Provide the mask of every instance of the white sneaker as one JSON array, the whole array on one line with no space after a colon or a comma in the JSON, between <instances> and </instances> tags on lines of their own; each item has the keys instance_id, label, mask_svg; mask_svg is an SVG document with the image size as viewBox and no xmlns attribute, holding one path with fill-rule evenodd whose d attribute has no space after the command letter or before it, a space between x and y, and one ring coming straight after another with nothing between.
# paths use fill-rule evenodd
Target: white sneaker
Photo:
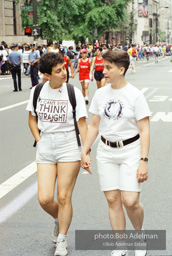
<instances>
[{"instance_id":1,"label":"white sneaker","mask_svg":"<svg viewBox=\"0 0 172 256\"><path fill-rule=\"evenodd\" d=\"M68 255L67 246L67 241L63 239L62 239L58 241L57 240L56 249L54 255L55 256L67 256Z\"/></svg>"},{"instance_id":2,"label":"white sneaker","mask_svg":"<svg viewBox=\"0 0 172 256\"><path fill-rule=\"evenodd\" d=\"M147 251L145 250L135 250L135 256L146 256L147 255Z\"/></svg>"},{"instance_id":3,"label":"white sneaker","mask_svg":"<svg viewBox=\"0 0 172 256\"><path fill-rule=\"evenodd\" d=\"M57 238L59 233L59 224L55 219L54 225L54 229L52 235L52 242L55 243L57 242Z\"/></svg>"},{"instance_id":4,"label":"white sneaker","mask_svg":"<svg viewBox=\"0 0 172 256\"><path fill-rule=\"evenodd\" d=\"M111 256L127 256L127 251L121 250L115 250L111 252Z\"/></svg>"}]
</instances>

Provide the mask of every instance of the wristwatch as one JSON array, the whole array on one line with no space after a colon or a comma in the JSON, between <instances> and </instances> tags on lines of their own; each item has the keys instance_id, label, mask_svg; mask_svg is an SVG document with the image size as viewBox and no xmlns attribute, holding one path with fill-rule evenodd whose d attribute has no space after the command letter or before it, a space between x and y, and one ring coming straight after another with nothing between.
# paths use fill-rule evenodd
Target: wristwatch
<instances>
[{"instance_id":1,"label":"wristwatch","mask_svg":"<svg viewBox=\"0 0 172 256\"><path fill-rule=\"evenodd\" d=\"M147 157L139 159L142 160L146 162L148 162L148 158Z\"/></svg>"}]
</instances>

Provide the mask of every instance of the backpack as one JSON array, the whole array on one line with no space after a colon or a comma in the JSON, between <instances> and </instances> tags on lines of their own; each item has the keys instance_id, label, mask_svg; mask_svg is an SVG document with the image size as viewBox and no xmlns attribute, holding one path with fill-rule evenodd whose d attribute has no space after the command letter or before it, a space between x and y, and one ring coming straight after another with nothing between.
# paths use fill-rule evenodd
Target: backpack
<instances>
[{"instance_id":1,"label":"backpack","mask_svg":"<svg viewBox=\"0 0 172 256\"><path fill-rule=\"evenodd\" d=\"M81 146L81 144L79 136L79 132L76 119L76 100L75 93L73 85L67 83L67 88L69 100L71 105L73 109L72 113L73 113L74 124L75 128L76 135L78 146ZM37 102L39 96L42 88L44 84L45 83L40 83L37 85L36 86L33 97L33 103L34 111L36 115L36 119L38 122L38 117L36 112ZM36 147L36 140L33 145L33 147Z\"/></svg>"},{"instance_id":2,"label":"backpack","mask_svg":"<svg viewBox=\"0 0 172 256\"><path fill-rule=\"evenodd\" d=\"M132 57L136 57L137 56L136 49L134 47L132 50Z\"/></svg>"},{"instance_id":3,"label":"backpack","mask_svg":"<svg viewBox=\"0 0 172 256\"><path fill-rule=\"evenodd\" d=\"M67 52L67 56L71 59L74 59L74 53L72 51L68 50Z\"/></svg>"}]
</instances>

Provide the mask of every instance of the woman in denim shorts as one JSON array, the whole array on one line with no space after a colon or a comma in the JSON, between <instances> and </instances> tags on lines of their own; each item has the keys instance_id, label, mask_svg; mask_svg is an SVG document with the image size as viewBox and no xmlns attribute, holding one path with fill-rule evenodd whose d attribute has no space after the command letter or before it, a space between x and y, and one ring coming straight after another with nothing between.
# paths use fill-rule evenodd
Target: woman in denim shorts
<instances>
[{"instance_id":1,"label":"woman in denim shorts","mask_svg":"<svg viewBox=\"0 0 172 256\"><path fill-rule=\"evenodd\" d=\"M30 99L27 108L29 112L29 125L32 133L37 143L37 149L36 158L38 178L38 197L41 207L54 218L55 224L52 236L52 240L56 243L56 250L54 255L67 255L67 232L71 222L72 216L72 208L71 197L80 168L81 153L80 148L77 143L73 115L73 110L69 100L66 83L67 76L63 57L55 53L47 53L41 57L39 65L40 72L44 74L48 80L43 86L37 101L37 106L36 111L38 118L38 123L37 121L33 106L33 98L35 87L31 90ZM87 125L86 121L87 113L84 100L81 91L74 87L76 100L76 119L82 142L84 143L87 130ZM57 202L54 198L56 179L57 181Z\"/></svg>"},{"instance_id":2,"label":"woman in denim shorts","mask_svg":"<svg viewBox=\"0 0 172 256\"><path fill-rule=\"evenodd\" d=\"M92 118L88 130L83 150L81 156L81 166L90 172L90 155L87 153L99 133L101 136L97 150L97 163L99 178L101 189L104 193L108 203L109 209L109 216L111 224L113 230L125 230L126 226L125 214L123 209L123 205L135 230L142 230L144 214L143 208L139 200L139 196L141 191L141 184L148 179L148 166L147 166L149 146L149 121L150 111L146 101L142 93L137 88L126 82L125 78L125 74L129 66L129 56L126 51L118 50L106 52L103 56L104 74L107 84L106 86L96 91L89 110L92 114ZM125 248L117 248L110 254L113 256L123 256L128 254ZM146 248L135 248L135 256L146 256Z\"/></svg>"}]
</instances>

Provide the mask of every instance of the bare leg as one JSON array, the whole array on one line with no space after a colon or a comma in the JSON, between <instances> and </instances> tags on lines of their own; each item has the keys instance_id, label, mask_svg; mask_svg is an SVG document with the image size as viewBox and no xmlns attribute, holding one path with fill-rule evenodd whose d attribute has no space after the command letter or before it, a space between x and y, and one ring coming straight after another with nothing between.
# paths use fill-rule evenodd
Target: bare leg
<instances>
[{"instance_id":1,"label":"bare leg","mask_svg":"<svg viewBox=\"0 0 172 256\"><path fill-rule=\"evenodd\" d=\"M56 165L50 164L37 164L37 168L38 172L37 171L38 181L38 199L41 206L44 210L54 218L57 218L58 212L58 204L54 199L54 194L56 179L57 176Z\"/></svg>"},{"instance_id":2,"label":"bare leg","mask_svg":"<svg viewBox=\"0 0 172 256\"><path fill-rule=\"evenodd\" d=\"M85 91L85 97L88 97L89 95L89 91L88 86L89 88L89 83L87 82L86 81L84 85Z\"/></svg>"},{"instance_id":3,"label":"bare leg","mask_svg":"<svg viewBox=\"0 0 172 256\"><path fill-rule=\"evenodd\" d=\"M101 81L97 81L96 79L97 87L97 89L101 88Z\"/></svg>"},{"instance_id":4,"label":"bare leg","mask_svg":"<svg viewBox=\"0 0 172 256\"><path fill-rule=\"evenodd\" d=\"M82 90L83 97L87 96L85 94L85 82L81 82Z\"/></svg>"},{"instance_id":5,"label":"bare leg","mask_svg":"<svg viewBox=\"0 0 172 256\"><path fill-rule=\"evenodd\" d=\"M125 207L129 218L135 230L141 230L142 228L144 215L144 211L142 206L140 202L139 201L139 192L132 192L122 191L121 193L122 201Z\"/></svg>"},{"instance_id":6,"label":"bare leg","mask_svg":"<svg viewBox=\"0 0 172 256\"><path fill-rule=\"evenodd\" d=\"M104 193L106 197L108 203L109 209L109 216L111 224L113 230L125 230L126 221L125 218L124 211L122 205L121 196L121 192L118 190L114 190L112 191L105 191Z\"/></svg>"},{"instance_id":7,"label":"bare leg","mask_svg":"<svg viewBox=\"0 0 172 256\"><path fill-rule=\"evenodd\" d=\"M101 81L101 87L104 87L105 85L105 79L104 77Z\"/></svg>"},{"instance_id":8,"label":"bare leg","mask_svg":"<svg viewBox=\"0 0 172 256\"><path fill-rule=\"evenodd\" d=\"M76 162L62 163L58 163L57 169L58 175L58 179L57 194L59 210L58 211L59 229L59 233L65 235L66 235L70 225L72 218L73 212L71 199L76 180L80 169L80 161Z\"/></svg>"}]
</instances>

